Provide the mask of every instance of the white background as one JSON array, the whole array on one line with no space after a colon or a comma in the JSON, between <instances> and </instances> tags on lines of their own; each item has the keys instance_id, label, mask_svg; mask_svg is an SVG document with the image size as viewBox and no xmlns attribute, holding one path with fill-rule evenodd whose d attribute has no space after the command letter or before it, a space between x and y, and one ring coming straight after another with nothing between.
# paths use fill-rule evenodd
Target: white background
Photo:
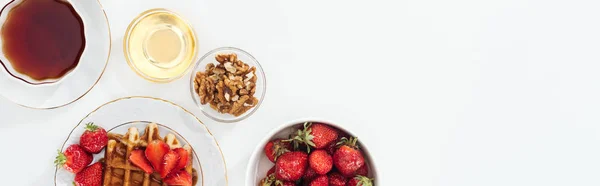
<instances>
[{"instance_id":1,"label":"white background","mask_svg":"<svg viewBox=\"0 0 600 186\"><path fill-rule=\"evenodd\" d=\"M85 98L66 107L53 110L32 110L19 107L4 99L0 99L0 176L4 185L51 185L54 170L52 162L61 143L80 119L100 104L123 96L144 95L165 98L190 109L207 124L217 138L224 152L229 172L229 186L243 185L248 157L259 141L272 129L288 121L305 117L318 117L336 121L357 134L370 149L379 169L378 185L435 186L463 186L600 185L600 72L600 2L593 0L460 0L332 1L317 0L287 1L199 0L195 1L101 0L111 23L113 47L107 70L97 86ZM179 12L193 23L200 41L200 55L219 46L235 46L249 51L262 63L267 77L267 89L265 102L253 116L237 124L221 124L210 120L194 108L188 85L188 76L169 84L151 84L136 76L127 66L122 54L122 38L129 21L144 9L166 7Z\"/></svg>"}]
</instances>

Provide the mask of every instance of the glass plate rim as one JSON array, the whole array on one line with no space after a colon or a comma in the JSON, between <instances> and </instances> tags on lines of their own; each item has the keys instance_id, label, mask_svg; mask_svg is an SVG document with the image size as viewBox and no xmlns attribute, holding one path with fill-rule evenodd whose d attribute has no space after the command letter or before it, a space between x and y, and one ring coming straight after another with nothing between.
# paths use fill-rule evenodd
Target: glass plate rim
<instances>
[{"instance_id":1,"label":"glass plate rim","mask_svg":"<svg viewBox=\"0 0 600 186\"><path fill-rule=\"evenodd\" d=\"M223 160L223 164L225 168L224 177L225 175L225 185L228 185L228 172L225 158L222 150L218 142L215 137L209 129L198 117L188 110L181 106L173 102L164 99L148 96L126 96L128 97L123 97L112 100L107 102L100 105L90 112L79 121L71 130L59 149L63 149L68 141L68 137L74 132L77 127L81 125L84 120L97 111L105 106L119 101L131 99L149 99L166 103L176 107L180 109L194 117L207 131L212 138L216 145ZM54 180L54 185L57 186L56 181L56 174L58 170L58 167L55 167ZM176 131L164 125L160 125L177 133L179 135ZM187 142L187 141L181 134L180 136ZM120 126L127 123L123 123L116 126ZM204 170L201 171L204 178L203 172ZM195 150L193 150L197 157ZM203 183L204 179L203 177Z\"/></svg>"}]
</instances>

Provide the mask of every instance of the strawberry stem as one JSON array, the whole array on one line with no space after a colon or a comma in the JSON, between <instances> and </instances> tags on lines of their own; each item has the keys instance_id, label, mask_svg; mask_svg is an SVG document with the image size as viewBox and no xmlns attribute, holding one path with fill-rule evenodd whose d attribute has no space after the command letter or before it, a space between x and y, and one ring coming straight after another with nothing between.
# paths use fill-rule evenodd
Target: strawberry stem
<instances>
[{"instance_id":1,"label":"strawberry stem","mask_svg":"<svg viewBox=\"0 0 600 186\"><path fill-rule=\"evenodd\" d=\"M349 137L351 138L342 137L338 143L335 145L338 146L344 145L357 149L359 149L359 147L357 143L358 139L357 137Z\"/></svg>"},{"instance_id":2,"label":"strawberry stem","mask_svg":"<svg viewBox=\"0 0 600 186\"><path fill-rule=\"evenodd\" d=\"M55 159L54 164L57 166L61 166L65 164L67 160L67 158L60 150L56 150L58 151L58 154Z\"/></svg>"},{"instance_id":3,"label":"strawberry stem","mask_svg":"<svg viewBox=\"0 0 600 186\"><path fill-rule=\"evenodd\" d=\"M87 123L85 129L92 132L96 131L98 128L99 127L92 122L88 122L90 123Z\"/></svg>"},{"instance_id":4,"label":"strawberry stem","mask_svg":"<svg viewBox=\"0 0 600 186\"><path fill-rule=\"evenodd\" d=\"M357 185L358 186L372 186L373 184L374 179L369 178L364 176L358 175L352 179L360 180L359 181Z\"/></svg>"}]
</instances>

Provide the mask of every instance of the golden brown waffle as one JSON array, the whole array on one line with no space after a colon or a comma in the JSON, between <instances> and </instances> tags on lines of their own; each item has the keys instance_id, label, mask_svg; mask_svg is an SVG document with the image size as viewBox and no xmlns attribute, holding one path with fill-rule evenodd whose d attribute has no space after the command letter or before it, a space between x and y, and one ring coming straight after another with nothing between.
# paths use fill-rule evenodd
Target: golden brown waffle
<instances>
[{"instance_id":1,"label":"golden brown waffle","mask_svg":"<svg viewBox=\"0 0 600 186\"><path fill-rule=\"evenodd\" d=\"M158 173L147 174L142 170L131 163L128 158L133 150L141 149L145 149L148 143L154 140L162 140L172 149L181 147L181 143L176 138L174 134L169 133L163 138L160 137L157 124L151 123L146 128L144 134L140 136L138 129L134 127L129 128L127 133L125 135L110 133L108 134L109 140L105 153L105 161L106 167L104 171L104 177L103 186L166 186L163 182ZM188 163L185 170L193 176L194 183L197 181L197 173L192 167L192 149L188 144L182 147L187 150L189 153Z\"/></svg>"}]
</instances>

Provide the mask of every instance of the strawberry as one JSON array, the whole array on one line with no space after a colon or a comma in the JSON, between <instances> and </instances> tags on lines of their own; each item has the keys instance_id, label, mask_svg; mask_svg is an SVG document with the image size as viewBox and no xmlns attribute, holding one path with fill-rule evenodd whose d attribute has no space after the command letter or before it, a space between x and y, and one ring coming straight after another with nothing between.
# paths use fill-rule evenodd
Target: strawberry
<instances>
[{"instance_id":1,"label":"strawberry","mask_svg":"<svg viewBox=\"0 0 600 186\"><path fill-rule=\"evenodd\" d=\"M295 182L287 181L285 181L277 180L274 175L268 175L268 176L262 179L259 185L260 186L296 186Z\"/></svg>"},{"instance_id":2,"label":"strawberry","mask_svg":"<svg viewBox=\"0 0 600 186\"><path fill-rule=\"evenodd\" d=\"M293 152L289 152L285 153L279 157L275 164L275 176L278 180L287 181L295 181L300 179L303 175L308 165L308 156L305 152L299 151L295 151Z\"/></svg>"},{"instance_id":3,"label":"strawberry","mask_svg":"<svg viewBox=\"0 0 600 186\"><path fill-rule=\"evenodd\" d=\"M358 169L355 173L355 175L368 176L368 165L365 163L363 166Z\"/></svg>"},{"instance_id":4,"label":"strawberry","mask_svg":"<svg viewBox=\"0 0 600 186\"><path fill-rule=\"evenodd\" d=\"M267 176L264 178L260 180L259 186L270 186L274 185L275 181L276 181L274 175L267 173Z\"/></svg>"},{"instance_id":5,"label":"strawberry","mask_svg":"<svg viewBox=\"0 0 600 186\"><path fill-rule=\"evenodd\" d=\"M329 185L332 186L346 186L347 180L344 176L337 172L333 172L328 175L329 181Z\"/></svg>"},{"instance_id":6,"label":"strawberry","mask_svg":"<svg viewBox=\"0 0 600 186\"><path fill-rule=\"evenodd\" d=\"M304 174L303 179L307 181L309 181L317 177L318 175L312 168L308 167Z\"/></svg>"},{"instance_id":7,"label":"strawberry","mask_svg":"<svg viewBox=\"0 0 600 186\"><path fill-rule=\"evenodd\" d=\"M175 171L163 180L164 182L165 183L170 186L191 186L192 184L192 177L189 173L184 170L177 170L179 171Z\"/></svg>"},{"instance_id":8,"label":"strawberry","mask_svg":"<svg viewBox=\"0 0 600 186\"><path fill-rule=\"evenodd\" d=\"M331 143L325 148L327 151L327 153L331 155L334 154L338 147L337 142L333 142L335 143Z\"/></svg>"},{"instance_id":9,"label":"strawberry","mask_svg":"<svg viewBox=\"0 0 600 186\"><path fill-rule=\"evenodd\" d=\"M367 177L361 176L360 175L351 179L347 182L346 186L373 186L373 179Z\"/></svg>"},{"instance_id":10,"label":"strawberry","mask_svg":"<svg viewBox=\"0 0 600 186\"><path fill-rule=\"evenodd\" d=\"M77 173L81 171L88 165L91 163L93 158L91 154L87 153L82 147L76 144L72 144L74 145L70 145L63 154L59 150L57 156L54 162L57 166L62 166L67 170L73 173Z\"/></svg>"},{"instance_id":11,"label":"strawberry","mask_svg":"<svg viewBox=\"0 0 600 186\"><path fill-rule=\"evenodd\" d=\"M356 171L366 163L362 154L358 149L358 147L356 144L358 138L342 138L340 142L341 147L334 153L333 158L333 162L335 166L341 174L347 177L353 177Z\"/></svg>"},{"instance_id":12,"label":"strawberry","mask_svg":"<svg viewBox=\"0 0 600 186\"><path fill-rule=\"evenodd\" d=\"M189 157L190 155L188 151L182 148L177 148L172 151L174 151L178 154L180 159L178 164L175 168L175 170L178 170L183 169L187 166L189 159Z\"/></svg>"},{"instance_id":13,"label":"strawberry","mask_svg":"<svg viewBox=\"0 0 600 186\"><path fill-rule=\"evenodd\" d=\"M179 154L174 151L169 151L168 153L164 155L164 159L163 162L162 167L159 171L161 178L163 178L167 177L170 172L174 170L178 166L180 159Z\"/></svg>"},{"instance_id":14,"label":"strawberry","mask_svg":"<svg viewBox=\"0 0 600 186\"><path fill-rule=\"evenodd\" d=\"M169 146L165 143L163 141L157 140L153 140L148 144L146 149L145 150L145 155L148 160L151 164L153 166L154 170L162 170L163 157L166 155L169 150Z\"/></svg>"},{"instance_id":15,"label":"strawberry","mask_svg":"<svg viewBox=\"0 0 600 186\"><path fill-rule=\"evenodd\" d=\"M328 186L329 184L328 178L327 175L321 175L319 176L311 181L310 180L309 186Z\"/></svg>"},{"instance_id":16,"label":"strawberry","mask_svg":"<svg viewBox=\"0 0 600 186\"><path fill-rule=\"evenodd\" d=\"M107 133L103 128L96 125L90 122L91 123L87 123L85 128L86 130L80 137L80 144L83 149L90 153L95 154L99 153L106 146L108 142L108 138Z\"/></svg>"},{"instance_id":17,"label":"strawberry","mask_svg":"<svg viewBox=\"0 0 600 186\"><path fill-rule=\"evenodd\" d=\"M76 186L100 186L102 185L103 173L103 167L102 163L98 162L97 162L84 169L80 172L75 175L75 177L74 182Z\"/></svg>"},{"instance_id":18,"label":"strawberry","mask_svg":"<svg viewBox=\"0 0 600 186\"><path fill-rule=\"evenodd\" d=\"M275 186L296 186L295 182L287 181L276 181L275 184L276 182Z\"/></svg>"},{"instance_id":19,"label":"strawberry","mask_svg":"<svg viewBox=\"0 0 600 186\"><path fill-rule=\"evenodd\" d=\"M275 171L275 166L274 166L270 169L269 170L266 175L268 176L274 173Z\"/></svg>"},{"instance_id":20,"label":"strawberry","mask_svg":"<svg viewBox=\"0 0 600 186\"><path fill-rule=\"evenodd\" d=\"M317 174L321 174L322 175L326 174L332 169L333 165L332 157L324 150L316 150L310 154L309 157L309 166L313 169L314 169Z\"/></svg>"},{"instance_id":21,"label":"strawberry","mask_svg":"<svg viewBox=\"0 0 600 186\"><path fill-rule=\"evenodd\" d=\"M129 155L129 160L135 165L140 168L145 172L149 174L153 173L153 169L149 162L146 158L143 150L135 150L133 151L132 151L130 157Z\"/></svg>"},{"instance_id":22,"label":"strawberry","mask_svg":"<svg viewBox=\"0 0 600 186\"><path fill-rule=\"evenodd\" d=\"M321 149L326 147L330 144L334 142L338 137L338 132L333 128L321 123L314 123L306 122L304 125L304 129L298 130L291 140L295 141L294 142L294 147L297 148L299 147L299 144L304 144L308 145L317 149Z\"/></svg>"},{"instance_id":23,"label":"strawberry","mask_svg":"<svg viewBox=\"0 0 600 186\"><path fill-rule=\"evenodd\" d=\"M264 150L266 155L271 162L275 162L278 156L279 157L283 153L291 151L291 144L280 139L276 139L271 141L270 141L265 145Z\"/></svg>"}]
</instances>

